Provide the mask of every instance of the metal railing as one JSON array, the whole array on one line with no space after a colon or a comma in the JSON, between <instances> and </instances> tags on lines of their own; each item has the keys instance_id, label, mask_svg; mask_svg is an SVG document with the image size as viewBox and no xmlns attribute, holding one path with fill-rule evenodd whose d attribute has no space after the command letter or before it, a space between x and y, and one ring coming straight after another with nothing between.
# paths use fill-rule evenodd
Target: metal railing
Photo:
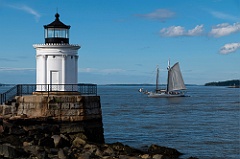
<instances>
[{"instance_id":1,"label":"metal railing","mask_svg":"<svg viewBox=\"0 0 240 159\"><path fill-rule=\"evenodd\" d=\"M97 85L95 84L20 84L14 86L5 92L0 94L0 104L2 104L13 99L16 96L30 95L34 92L47 92L48 95L51 92L79 92L81 96L82 95L91 95L96 96L97 94Z\"/></svg>"}]
</instances>

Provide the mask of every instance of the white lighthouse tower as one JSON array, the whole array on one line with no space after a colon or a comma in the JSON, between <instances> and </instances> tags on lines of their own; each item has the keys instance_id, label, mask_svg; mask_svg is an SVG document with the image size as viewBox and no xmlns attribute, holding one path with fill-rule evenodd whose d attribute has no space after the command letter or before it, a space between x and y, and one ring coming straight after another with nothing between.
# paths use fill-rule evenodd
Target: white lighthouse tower
<instances>
[{"instance_id":1,"label":"white lighthouse tower","mask_svg":"<svg viewBox=\"0 0 240 159\"><path fill-rule=\"evenodd\" d=\"M56 19L51 23L47 25L44 25L45 33L45 44L34 44L33 46L36 50L36 81L37 87L36 91L73 91L73 86L78 84L78 75L77 77L78 69L78 49L81 47L78 45L69 44L69 32L70 26L63 23L59 20L59 15L57 12L55 15Z\"/></svg>"}]
</instances>

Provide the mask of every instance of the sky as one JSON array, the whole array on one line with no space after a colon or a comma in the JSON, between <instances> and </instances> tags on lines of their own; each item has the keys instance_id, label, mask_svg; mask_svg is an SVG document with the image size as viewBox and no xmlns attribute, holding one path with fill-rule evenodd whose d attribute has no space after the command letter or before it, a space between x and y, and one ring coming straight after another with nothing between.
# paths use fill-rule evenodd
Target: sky
<instances>
[{"instance_id":1,"label":"sky","mask_svg":"<svg viewBox=\"0 0 240 159\"><path fill-rule=\"evenodd\" d=\"M167 68L169 58L172 66L175 62L179 62L183 77L186 84L197 84L201 85L213 81L221 81L235 79L240 79L240 0L66 0L0 0L0 26L1 30L0 49L0 83L17 84L32 84L36 82L36 51L32 44L44 44L44 30L43 26L48 24L55 20L55 14L58 12L63 23L71 26L70 31L70 44L80 44L78 64L78 83L109 84L132 84L155 83L156 67L158 65L160 69L160 83L165 85L167 78Z\"/></svg>"}]
</instances>

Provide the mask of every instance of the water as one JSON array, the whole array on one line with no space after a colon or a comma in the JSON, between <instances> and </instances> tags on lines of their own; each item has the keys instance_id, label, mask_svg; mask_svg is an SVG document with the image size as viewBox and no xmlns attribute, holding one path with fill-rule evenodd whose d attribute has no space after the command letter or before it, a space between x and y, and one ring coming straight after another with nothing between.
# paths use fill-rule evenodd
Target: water
<instances>
[{"instance_id":1,"label":"water","mask_svg":"<svg viewBox=\"0 0 240 159\"><path fill-rule=\"evenodd\" d=\"M191 97L169 99L163 98L149 98L145 95L138 92L139 86L98 86L98 93L101 97L104 130L105 140L107 143L120 142L136 148L139 148L153 144L175 148L185 154L180 158L187 158L191 156L195 156L201 159L240 159L240 88L193 86L188 86L188 93ZM4 92L11 87L0 87L0 93ZM154 90L153 86L143 87L148 90Z\"/></svg>"},{"instance_id":2,"label":"water","mask_svg":"<svg viewBox=\"0 0 240 159\"><path fill-rule=\"evenodd\" d=\"M191 156L195 156L199 158L217 158L240 159L240 88L215 87L197 86L188 86L188 93L191 97L169 99L163 98L149 98L145 95L138 92L139 86L98 86L98 93L101 97L104 131L105 139L106 143L119 142L138 148L155 144L175 148L184 154L181 158L186 158ZM154 87L148 86L147 90L154 90Z\"/></svg>"}]
</instances>

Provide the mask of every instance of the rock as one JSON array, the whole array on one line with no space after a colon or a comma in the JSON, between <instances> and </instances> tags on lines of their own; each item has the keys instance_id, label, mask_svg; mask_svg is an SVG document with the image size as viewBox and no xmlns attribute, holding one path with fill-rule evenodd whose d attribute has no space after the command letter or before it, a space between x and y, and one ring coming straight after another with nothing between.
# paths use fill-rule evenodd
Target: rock
<instances>
[{"instance_id":1,"label":"rock","mask_svg":"<svg viewBox=\"0 0 240 159\"><path fill-rule=\"evenodd\" d=\"M107 147L103 152L103 156L114 156L115 154L114 150L110 147Z\"/></svg>"},{"instance_id":2,"label":"rock","mask_svg":"<svg viewBox=\"0 0 240 159\"><path fill-rule=\"evenodd\" d=\"M139 157L135 156L131 156L127 159L142 159Z\"/></svg>"},{"instance_id":3,"label":"rock","mask_svg":"<svg viewBox=\"0 0 240 159\"><path fill-rule=\"evenodd\" d=\"M50 148L49 151L50 154L57 155L59 151L59 149L55 148Z\"/></svg>"},{"instance_id":4,"label":"rock","mask_svg":"<svg viewBox=\"0 0 240 159\"><path fill-rule=\"evenodd\" d=\"M67 159L66 155L64 153L63 149L59 149L58 154L58 158L61 159Z\"/></svg>"},{"instance_id":5,"label":"rock","mask_svg":"<svg viewBox=\"0 0 240 159\"><path fill-rule=\"evenodd\" d=\"M23 147L24 151L33 155L36 156L40 153L38 152L42 149L38 146L34 145L27 145L29 146L25 146Z\"/></svg>"},{"instance_id":6,"label":"rock","mask_svg":"<svg viewBox=\"0 0 240 159\"><path fill-rule=\"evenodd\" d=\"M79 123L63 124L61 126L56 123L52 124L50 120L44 123L40 120L38 121L34 120L18 119L15 123L9 120L4 122L0 120L0 157L10 158L43 159L112 159L116 158L123 159L176 159L182 154L175 149L156 145L152 145L149 147L144 147L140 150L118 142L110 144L106 144L92 141L91 135L88 135L88 131L82 127L78 127ZM97 137L98 133L97 131L94 131L89 133L96 137ZM198 159L194 157L191 157L187 159ZM72 129L77 130L72 132ZM44 122L46 119L43 119Z\"/></svg>"},{"instance_id":7,"label":"rock","mask_svg":"<svg viewBox=\"0 0 240 159\"><path fill-rule=\"evenodd\" d=\"M50 138L53 138L55 147L60 148L67 147L65 146L69 147L71 145L70 142L67 137L61 134L62 135L54 135Z\"/></svg>"},{"instance_id":8,"label":"rock","mask_svg":"<svg viewBox=\"0 0 240 159\"><path fill-rule=\"evenodd\" d=\"M7 135L9 136L4 136L1 138L1 142L4 143L9 143L14 146L18 146L23 144L22 143L19 138L19 136L13 135Z\"/></svg>"},{"instance_id":9,"label":"rock","mask_svg":"<svg viewBox=\"0 0 240 159\"><path fill-rule=\"evenodd\" d=\"M7 158L13 159L11 158L17 158L21 156L25 156L29 155L22 150L23 149L18 149L10 144L8 143L4 144L0 144L0 156Z\"/></svg>"},{"instance_id":10,"label":"rock","mask_svg":"<svg viewBox=\"0 0 240 159\"><path fill-rule=\"evenodd\" d=\"M78 137L86 141L87 139L86 135L85 135L82 133L78 133L74 134L70 134L69 136L71 140L73 140L77 137Z\"/></svg>"},{"instance_id":11,"label":"rock","mask_svg":"<svg viewBox=\"0 0 240 159\"><path fill-rule=\"evenodd\" d=\"M98 147L95 153L96 156L102 157L103 155L103 153Z\"/></svg>"},{"instance_id":12,"label":"rock","mask_svg":"<svg viewBox=\"0 0 240 159\"><path fill-rule=\"evenodd\" d=\"M141 157L142 159L146 159L150 158L150 155L148 154L145 154L141 155Z\"/></svg>"},{"instance_id":13,"label":"rock","mask_svg":"<svg viewBox=\"0 0 240 159\"><path fill-rule=\"evenodd\" d=\"M126 154L135 156L138 155L145 153L144 152L138 149L133 148L127 145L125 145L124 148L124 150Z\"/></svg>"},{"instance_id":14,"label":"rock","mask_svg":"<svg viewBox=\"0 0 240 159\"><path fill-rule=\"evenodd\" d=\"M86 144L84 147L85 152L87 152L92 153L97 151L98 147L96 145L92 144Z\"/></svg>"},{"instance_id":15,"label":"rock","mask_svg":"<svg viewBox=\"0 0 240 159\"><path fill-rule=\"evenodd\" d=\"M80 154L77 158L78 159L93 159L91 158L90 158L90 154L86 153L82 153L84 154Z\"/></svg>"},{"instance_id":16,"label":"rock","mask_svg":"<svg viewBox=\"0 0 240 159\"><path fill-rule=\"evenodd\" d=\"M152 145L148 148L148 153L153 155L155 154L159 154L172 158L177 158L181 155L183 154L181 153L175 149L171 148L169 148L161 146L155 145L154 144Z\"/></svg>"},{"instance_id":17,"label":"rock","mask_svg":"<svg viewBox=\"0 0 240 159\"><path fill-rule=\"evenodd\" d=\"M100 159L113 159L113 157L109 156L104 156Z\"/></svg>"},{"instance_id":18,"label":"rock","mask_svg":"<svg viewBox=\"0 0 240 159\"><path fill-rule=\"evenodd\" d=\"M68 147L72 146L71 145L71 142L69 138L62 134L60 134L61 139L60 140L59 144L58 145L59 148Z\"/></svg>"},{"instance_id":19,"label":"rock","mask_svg":"<svg viewBox=\"0 0 240 159\"><path fill-rule=\"evenodd\" d=\"M14 150L13 146L12 146L9 144L1 144L0 147L0 156L9 157L10 157L11 159L13 155L15 157L17 157L14 152ZM12 155L11 157L10 156L10 155L11 153Z\"/></svg>"},{"instance_id":20,"label":"rock","mask_svg":"<svg viewBox=\"0 0 240 159\"><path fill-rule=\"evenodd\" d=\"M119 155L119 159L129 159L129 156L127 155Z\"/></svg>"},{"instance_id":21,"label":"rock","mask_svg":"<svg viewBox=\"0 0 240 159\"><path fill-rule=\"evenodd\" d=\"M52 138L48 136L46 137L41 138L38 142L38 145L41 146L52 147L50 148L55 147L54 141L53 138Z\"/></svg>"},{"instance_id":22,"label":"rock","mask_svg":"<svg viewBox=\"0 0 240 159\"><path fill-rule=\"evenodd\" d=\"M78 137L77 136L73 142L72 141L72 146L80 148L78 147L80 147L86 144L86 141Z\"/></svg>"},{"instance_id":23,"label":"rock","mask_svg":"<svg viewBox=\"0 0 240 159\"><path fill-rule=\"evenodd\" d=\"M54 143L55 147L58 147L59 143L61 138L60 135L54 135L50 138L52 138Z\"/></svg>"},{"instance_id":24,"label":"rock","mask_svg":"<svg viewBox=\"0 0 240 159\"><path fill-rule=\"evenodd\" d=\"M118 142L114 143L109 145L116 151L120 151L119 152L124 150L124 146L125 147L122 143Z\"/></svg>"},{"instance_id":25,"label":"rock","mask_svg":"<svg viewBox=\"0 0 240 159\"><path fill-rule=\"evenodd\" d=\"M2 125L0 125L0 133L3 133L4 131L4 129Z\"/></svg>"},{"instance_id":26,"label":"rock","mask_svg":"<svg viewBox=\"0 0 240 159\"><path fill-rule=\"evenodd\" d=\"M163 155L157 154L155 154L155 156L154 154L152 158L155 159L163 159Z\"/></svg>"}]
</instances>

